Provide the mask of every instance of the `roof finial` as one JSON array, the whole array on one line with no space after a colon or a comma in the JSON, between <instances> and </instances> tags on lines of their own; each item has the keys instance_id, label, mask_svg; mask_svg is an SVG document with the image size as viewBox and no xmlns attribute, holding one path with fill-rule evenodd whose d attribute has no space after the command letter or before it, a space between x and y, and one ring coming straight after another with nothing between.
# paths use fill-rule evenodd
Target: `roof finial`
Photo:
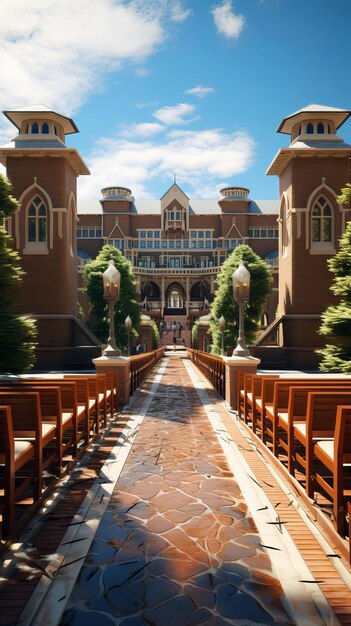
<instances>
[{"instance_id":1,"label":"roof finial","mask_svg":"<svg viewBox=\"0 0 351 626\"><path fill-rule=\"evenodd\" d=\"M176 184L176 174L177 173L173 172L174 180L174 184Z\"/></svg>"}]
</instances>

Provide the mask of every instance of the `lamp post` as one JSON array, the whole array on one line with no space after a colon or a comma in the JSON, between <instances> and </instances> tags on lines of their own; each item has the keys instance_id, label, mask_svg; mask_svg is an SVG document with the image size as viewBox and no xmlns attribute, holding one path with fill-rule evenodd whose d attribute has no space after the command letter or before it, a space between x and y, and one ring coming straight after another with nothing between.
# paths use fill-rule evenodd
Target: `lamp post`
<instances>
[{"instance_id":1,"label":"lamp post","mask_svg":"<svg viewBox=\"0 0 351 626\"><path fill-rule=\"evenodd\" d=\"M120 273L117 269L113 260L110 260L108 268L103 274L103 285L104 297L109 306L109 334L107 346L103 352L104 356L120 356L121 353L116 344L114 322L114 312L115 304L118 300L120 295L120 285L121 277Z\"/></svg>"},{"instance_id":2,"label":"lamp post","mask_svg":"<svg viewBox=\"0 0 351 626\"><path fill-rule=\"evenodd\" d=\"M129 315L128 315L125 320L125 326L127 333L127 355L130 356L130 333L132 326L132 321Z\"/></svg>"},{"instance_id":3,"label":"lamp post","mask_svg":"<svg viewBox=\"0 0 351 626\"><path fill-rule=\"evenodd\" d=\"M223 356L225 355L224 346L224 334L225 326L226 322L224 316L222 315L219 319L218 321L221 334L221 355Z\"/></svg>"},{"instance_id":4,"label":"lamp post","mask_svg":"<svg viewBox=\"0 0 351 626\"><path fill-rule=\"evenodd\" d=\"M243 356L241 357L251 356L245 342L244 323L244 308L245 302L249 299L250 287L250 274L249 272L242 262L240 262L239 266L232 276L233 288L233 297L238 301L239 307L239 334L236 348L233 351L233 356Z\"/></svg>"}]
</instances>

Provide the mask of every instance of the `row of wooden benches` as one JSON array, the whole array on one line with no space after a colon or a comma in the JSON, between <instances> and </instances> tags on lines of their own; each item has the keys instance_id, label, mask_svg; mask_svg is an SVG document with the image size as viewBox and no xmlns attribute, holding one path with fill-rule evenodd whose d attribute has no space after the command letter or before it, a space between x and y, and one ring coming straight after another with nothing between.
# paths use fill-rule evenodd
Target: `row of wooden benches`
<instances>
[{"instance_id":1,"label":"row of wooden benches","mask_svg":"<svg viewBox=\"0 0 351 626\"><path fill-rule=\"evenodd\" d=\"M112 415L118 404L117 392L114 386L112 374L68 375L58 378L36 378L12 381L8 379L0 381L0 508L2 515L1 534L2 538L11 534L15 526L15 503L26 497L29 491L33 504L42 500L45 495L46 488L44 479L45 471L58 478L62 475L67 467L81 456L93 439L106 424L108 415Z\"/></svg>"},{"instance_id":2,"label":"row of wooden benches","mask_svg":"<svg viewBox=\"0 0 351 626\"><path fill-rule=\"evenodd\" d=\"M273 375L253 375L245 374L239 386L238 395L238 403L239 415L272 451L275 456L283 461L287 460L288 470L293 476L297 470L305 474L305 487L308 497L313 498L317 490L332 501L334 524L340 535L345 536L347 503L351 501L351 377L331 377L323 376L296 378L281 377Z\"/></svg>"}]
</instances>

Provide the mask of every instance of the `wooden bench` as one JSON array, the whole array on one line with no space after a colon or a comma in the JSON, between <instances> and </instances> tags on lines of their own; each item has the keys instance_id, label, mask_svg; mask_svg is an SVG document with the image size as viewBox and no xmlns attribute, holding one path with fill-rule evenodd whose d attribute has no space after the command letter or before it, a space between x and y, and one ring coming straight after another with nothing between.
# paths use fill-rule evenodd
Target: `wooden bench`
<instances>
[{"instance_id":1,"label":"wooden bench","mask_svg":"<svg viewBox=\"0 0 351 626\"><path fill-rule=\"evenodd\" d=\"M72 433L71 442L73 446L73 457L76 459L79 453L78 448L80 444L84 448L89 444L90 438L89 417L86 408L86 404L78 402L76 385L74 381L69 381L62 378L48 378L42 379L37 377L32 379L27 379L10 383L13 387L14 391L29 388L34 386L38 387L59 387L61 395L61 401L62 413L71 414ZM0 390L9 385L8 381L0 383Z\"/></svg>"},{"instance_id":2,"label":"wooden bench","mask_svg":"<svg viewBox=\"0 0 351 626\"><path fill-rule=\"evenodd\" d=\"M345 537L346 525L346 503L347 499L351 502L351 405L347 406L340 405L337 407L334 438L331 440L321 440L314 443L312 452L313 462L316 460L320 463L318 467L314 462L314 470L312 475L312 479L314 487L319 486L326 492L333 502L334 524L338 533Z\"/></svg>"},{"instance_id":3,"label":"wooden bench","mask_svg":"<svg viewBox=\"0 0 351 626\"><path fill-rule=\"evenodd\" d=\"M351 391L346 391L339 389L336 391L310 391L308 394L307 404L306 421L293 425L292 436L289 436L288 445L289 466L290 466L294 475L296 464L305 470L306 484L306 492L309 497L313 498L313 483L312 476L314 468L314 459L313 452L314 446L318 441L325 440L331 440L334 438L337 410L339 405L347 405L351 403Z\"/></svg>"},{"instance_id":4,"label":"wooden bench","mask_svg":"<svg viewBox=\"0 0 351 626\"><path fill-rule=\"evenodd\" d=\"M23 440L16 440L14 435L11 408L11 405L0 406L0 465L1 473L0 486L3 492L2 503L2 523L1 534L3 538L10 534L13 529L15 524L14 519L15 501L24 493L32 483L38 482L38 478L33 471L29 464L35 460L35 447L33 443Z\"/></svg>"},{"instance_id":5,"label":"wooden bench","mask_svg":"<svg viewBox=\"0 0 351 626\"><path fill-rule=\"evenodd\" d=\"M276 432L278 420L278 415L285 415L288 411L290 387L318 387L322 388L327 385L335 385L335 386L351 384L351 379L320 377L294 377L290 378L281 378L273 382L273 396L270 401L265 400L262 421L261 438L267 446L268 441L272 445L275 456L277 456L277 441Z\"/></svg>"},{"instance_id":6,"label":"wooden bench","mask_svg":"<svg viewBox=\"0 0 351 626\"><path fill-rule=\"evenodd\" d=\"M33 445L34 449L35 468L33 476L33 500L39 499L42 494L42 490L43 478L42 474L43 444L43 433L49 444L55 435L55 427L47 429L42 427L42 423L39 393L22 391L22 393L7 391L0 391L0 404L9 406L11 410L13 432L16 440L21 441L29 442Z\"/></svg>"},{"instance_id":7,"label":"wooden bench","mask_svg":"<svg viewBox=\"0 0 351 626\"><path fill-rule=\"evenodd\" d=\"M289 472L292 473L292 460L289 456L289 438L293 437L293 427L298 423L305 423L307 410L308 393L314 391L351 391L351 380L349 384L342 381L336 381L331 383L325 382L321 384L313 382L308 385L295 385L289 386L288 395L287 407L281 407L277 409L272 426L273 432L273 452L278 458L282 449L288 456L289 461L288 466ZM279 390L284 393L284 389Z\"/></svg>"}]
</instances>

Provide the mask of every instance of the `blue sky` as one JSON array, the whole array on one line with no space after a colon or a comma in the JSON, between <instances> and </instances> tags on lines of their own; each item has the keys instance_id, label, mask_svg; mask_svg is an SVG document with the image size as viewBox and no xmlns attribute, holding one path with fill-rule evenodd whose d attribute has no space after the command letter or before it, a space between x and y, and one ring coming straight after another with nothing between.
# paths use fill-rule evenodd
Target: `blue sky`
<instances>
[{"instance_id":1,"label":"blue sky","mask_svg":"<svg viewBox=\"0 0 351 626\"><path fill-rule=\"evenodd\" d=\"M220 187L233 184L248 187L254 199L277 199L278 180L264 174L279 148L289 146L288 136L275 133L283 117L311 103L323 104L347 109L351 108L349 23L351 19L351 1L346 0L226 0L217 2L206 0L64 0L3 0L0 7L1 110L42 103L75 120L81 134L67 137L67 144L78 149L91 171L91 176L79 178L78 193L80 197L99 198L102 186L123 185L131 188L135 197L160 197L172 183L175 173L178 183L191 198L216 198ZM15 135L5 118L0 125L1 144L5 143ZM351 120L338 133L351 144Z\"/></svg>"}]
</instances>

